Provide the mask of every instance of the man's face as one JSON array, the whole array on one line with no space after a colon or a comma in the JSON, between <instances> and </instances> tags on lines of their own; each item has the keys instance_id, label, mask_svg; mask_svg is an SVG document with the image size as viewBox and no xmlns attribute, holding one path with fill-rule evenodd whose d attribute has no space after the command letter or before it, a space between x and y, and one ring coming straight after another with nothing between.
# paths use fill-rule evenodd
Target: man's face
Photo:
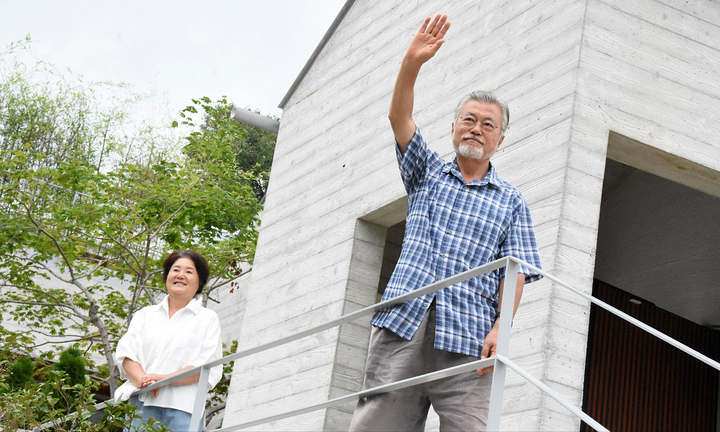
<instances>
[{"instance_id":1,"label":"man's face","mask_svg":"<svg viewBox=\"0 0 720 432\"><path fill-rule=\"evenodd\" d=\"M464 104L459 113L458 117L452 125L452 138L453 146L457 154L467 158L483 160L488 159L497 151L504 138L502 134L502 111L496 104L475 101L471 100Z\"/></svg>"}]
</instances>

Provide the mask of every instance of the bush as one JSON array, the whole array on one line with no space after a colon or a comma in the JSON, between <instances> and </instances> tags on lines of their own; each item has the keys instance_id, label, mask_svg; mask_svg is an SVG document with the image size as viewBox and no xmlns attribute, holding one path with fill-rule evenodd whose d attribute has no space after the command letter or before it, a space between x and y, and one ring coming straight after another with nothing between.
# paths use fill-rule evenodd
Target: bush
<instances>
[{"instance_id":1,"label":"bush","mask_svg":"<svg viewBox=\"0 0 720 432\"><path fill-rule=\"evenodd\" d=\"M26 383L34 384L35 382L34 376L35 364L29 357L19 357L12 365L9 370L9 374L4 381L7 387L8 391L13 391L25 388Z\"/></svg>"},{"instance_id":2,"label":"bush","mask_svg":"<svg viewBox=\"0 0 720 432\"><path fill-rule=\"evenodd\" d=\"M19 429L30 430L38 426L43 426L49 431L88 432L121 432L130 419L139 417L135 414L138 408L127 402L119 403L108 402L99 421L92 421L93 415L97 412L92 391L95 386L80 383L73 386L68 385L69 377L63 371L51 370L48 374L48 380L40 383L29 384L20 389L0 395L0 430L15 430ZM142 430L156 432L168 431L166 427L151 420Z\"/></svg>"},{"instance_id":3,"label":"bush","mask_svg":"<svg viewBox=\"0 0 720 432\"><path fill-rule=\"evenodd\" d=\"M64 372L68 378L71 386L82 383L84 384L87 378L87 373L84 360L81 351L76 348L69 348L62 352L57 363L52 367L56 370Z\"/></svg>"}]
</instances>

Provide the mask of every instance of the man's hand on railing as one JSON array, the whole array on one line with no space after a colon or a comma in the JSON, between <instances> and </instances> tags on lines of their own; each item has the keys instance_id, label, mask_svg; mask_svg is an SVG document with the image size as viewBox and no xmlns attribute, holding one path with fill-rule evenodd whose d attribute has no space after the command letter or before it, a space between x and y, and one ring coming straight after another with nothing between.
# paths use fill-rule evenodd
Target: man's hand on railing
<instances>
[{"instance_id":1,"label":"man's hand on railing","mask_svg":"<svg viewBox=\"0 0 720 432\"><path fill-rule=\"evenodd\" d=\"M481 354L481 359L486 359L486 358L495 356L496 352L497 345L498 331L498 320L495 324L484 340L483 344L483 348ZM477 374L481 375L492 372L494 368L493 366L488 366L477 370Z\"/></svg>"}]
</instances>

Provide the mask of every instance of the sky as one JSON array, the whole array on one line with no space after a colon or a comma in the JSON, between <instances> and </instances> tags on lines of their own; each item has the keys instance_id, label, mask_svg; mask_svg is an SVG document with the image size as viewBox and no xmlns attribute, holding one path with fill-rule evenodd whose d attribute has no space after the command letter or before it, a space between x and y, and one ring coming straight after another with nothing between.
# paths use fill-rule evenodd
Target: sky
<instances>
[{"instance_id":1,"label":"sky","mask_svg":"<svg viewBox=\"0 0 720 432\"><path fill-rule=\"evenodd\" d=\"M258 109L265 115L281 116L282 110L277 107L327 31L346 0L122 0L118 1L92 0L0 0L0 47L30 35L34 54L61 69L68 69L87 80L123 82L139 93L155 91L173 113L191 104L191 99L207 96L215 100L225 95L237 106Z\"/></svg>"}]
</instances>

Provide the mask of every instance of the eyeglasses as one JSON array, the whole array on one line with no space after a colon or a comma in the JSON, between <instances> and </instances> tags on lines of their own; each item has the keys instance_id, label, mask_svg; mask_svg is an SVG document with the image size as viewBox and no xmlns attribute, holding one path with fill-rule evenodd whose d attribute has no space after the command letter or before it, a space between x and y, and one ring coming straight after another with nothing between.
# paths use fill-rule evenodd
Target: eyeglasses
<instances>
[{"instance_id":1,"label":"eyeglasses","mask_svg":"<svg viewBox=\"0 0 720 432\"><path fill-rule=\"evenodd\" d=\"M465 126L471 129L479 122L476 117L469 114L459 116L460 122ZM485 132L492 132L498 128L491 119L486 118L482 120L481 125L481 129Z\"/></svg>"}]
</instances>

